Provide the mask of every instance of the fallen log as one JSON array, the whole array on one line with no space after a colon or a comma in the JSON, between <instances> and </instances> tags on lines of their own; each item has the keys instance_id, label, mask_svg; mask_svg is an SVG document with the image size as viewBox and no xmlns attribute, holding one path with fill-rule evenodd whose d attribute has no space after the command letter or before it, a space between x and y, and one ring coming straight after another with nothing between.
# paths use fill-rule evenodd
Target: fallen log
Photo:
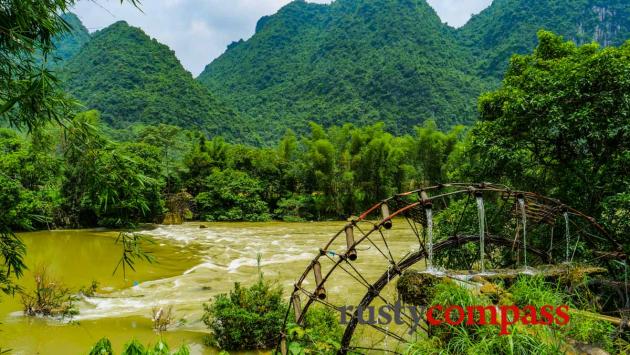
<instances>
[{"instance_id":1,"label":"fallen log","mask_svg":"<svg viewBox=\"0 0 630 355\"><path fill-rule=\"evenodd\" d=\"M585 276L601 275L607 273L606 268L584 265L566 264L548 265L537 266L535 270L531 268L523 269L502 269L492 270L482 273L469 270L464 271L452 270L441 272L428 272L420 270L407 270L398 278L397 289L404 303L418 305L426 305L432 296L432 288L446 278L457 281L486 294L500 293L495 284L499 281L508 288L519 276L527 275L532 276L541 276L549 281L569 285L581 282Z\"/></svg>"}]
</instances>

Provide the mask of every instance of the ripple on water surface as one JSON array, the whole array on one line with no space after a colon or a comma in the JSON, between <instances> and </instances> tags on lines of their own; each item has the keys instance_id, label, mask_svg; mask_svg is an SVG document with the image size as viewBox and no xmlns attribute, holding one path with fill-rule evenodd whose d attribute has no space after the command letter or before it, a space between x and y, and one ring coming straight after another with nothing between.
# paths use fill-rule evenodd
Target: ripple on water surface
<instances>
[{"instance_id":1,"label":"ripple on water surface","mask_svg":"<svg viewBox=\"0 0 630 355\"><path fill-rule=\"evenodd\" d=\"M96 280L100 283L98 297L83 298L79 303L80 313L71 323L22 317L19 299L4 297L0 306L0 346L14 349L15 353L31 354L35 353L62 354L86 352L100 337L109 336L117 349L133 336L144 342L155 342L158 338L151 330L151 310L156 307L173 306L176 319L184 319L176 330L168 332L167 340L171 338L172 346L177 346L184 342L192 344L193 353L214 353L200 345L206 329L200 321L202 309L201 304L217 294L228 292L236 281L245 284L254 282L258 278L257 256L260 252L262 270L267 278L275 280L288 289L318 250L344 223L228 223L206 224L209 228L200 228L196 222L179 226L161 226L140 231L157 242L146 247L156 256L157 264L138 263L135 272L128 270L127 280L121 274L111 275L120 255L120 248L113 243L118 233L104 230L60 231L27 233L22 235L28 249L26 261L30 271L46 264L49 273L67 286L75 290ZM32 275L29 271L20 282L27 289L33 288Z\"/></svg>"},{"instance_id":2,"label":"ripple on water surface","mask_svg":"<svg viewBox=\"0 0 630 355\"><path fill-rule=\"evenodd\" d=\"M261 255L261 270L267 279L274 280L285 289L285 296L292 290L293 284L312 259L333 235L343 228L345 222L307 223L209 223L202 229L198 223L189 223L179 226L159 226L140 231L157 242L146 247L157 259L156 264L138 263L135 272L128 270L127 280L121 274L111 275L120 255L120 247L113 244L118 233L104 230L62 231L27 233L22 235L28 249L26 261L31 271L39 265L47 265L49 273L71 288L76 290L96 280L100 283L98 296L83 298L79 303L80 313L72 323L22 317L19 300L5 297L0 304L0 345L4 348L13 348L17 354L62 354L85 353L100 337L109 336L118 351L126 341L134 337L145 343L154 342L160 338L151 330L152 308L172 306L178 325L174 330L167 332L166 338L173 348L184 343L190 344L194 354L211 353L215 351L202 345L202 338L207 331L201 321L202 305L215 295L228 292L236 281L246 285L256 281L259 274L257 255ZM366 290L352 283L350 278L341 278L328 285L329 296L332 301L350 302L362 296ZM374 247L360 248L360 256L355 265L361 268L368 278L380 277L387 264L377 263L383 260ZM410 232L395 228L388 237L391 247L401 255L409 250ZM20 282L27 290L32 288L32 275L28 272ZM346 246L335 245L341 253ZM314 286L307 278L303 285Z\"/></svg>"}]
</instances>

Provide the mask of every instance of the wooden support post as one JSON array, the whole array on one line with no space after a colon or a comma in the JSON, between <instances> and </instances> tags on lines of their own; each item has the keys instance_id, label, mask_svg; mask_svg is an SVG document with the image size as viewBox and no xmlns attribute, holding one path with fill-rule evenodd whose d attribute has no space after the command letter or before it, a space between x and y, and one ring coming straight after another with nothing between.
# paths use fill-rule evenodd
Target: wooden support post
<instances>
[{"instance_id":1,"label":"wooden support post","mask_svg":"<svg viewBox=\"0 0 630 355\"><path fill-rule=\"evenodd\" d=\"M426 208L432 208L432 202L425 191L421 191L420 193L420 197L422 205Z\"/></svg>"},{"instance_id":2,"label":"wooden support post","mask_svg":"<svg viewBox=\"0 0 630 355\"><path fill-rule=\"evenodd\" d=\"M280 347L280 351L281 355L286 355L288 354L286 342L286 337L283 333L281 340Z\"/></svg>"},{"instance_id":3,"label":"wooden support post","mask_svg":"<svg viewBox=\"0 0 630 355\"><path fill-rule=\"evenodd\" d=\"M317 261L316 261L313 266L313 270L316 282L316 288L317 286L316 293L317 297L322 300L326 299L327 295L326 296L326 291L322 284L323 282L321 270L321 264Z\"/></svg>"},{"instance_id":4,"label":"wooden support post","mask_svg":"<svg viewBox=\"0 0 630 355\"><path fill-rule=\"evenodd\" d=\"M299 324L300 319L301 315L301 303L299 295L296 292L292 297L292 301L294 309L295 317L297 323Z\"/></svg>"},{"instance_id":5,"label":"wooden support post","mask_svg":"<svg viewBox=\"0 0 630 355\"><path fill-rule=\"evenodd\" d=\"M349 260L354 261L357 259L357 253L354 247L353 225L348 225L345 229L346 240L347 244L347 251L346 255Z\"/></svg>"},{"instance_id":6,"label":"wooden support post","mask_svg":"<svg viewBox=\"0 0 630 355\"><path fill-rule=\"evenodd\" d=\"M387 229L391 229L393 225L393 224L390 218L389 220L390 212L387 204L385 203L384 202L381 206L382 218L385 222L383 224L384 228Z\"/></svg>"}]
</instances>

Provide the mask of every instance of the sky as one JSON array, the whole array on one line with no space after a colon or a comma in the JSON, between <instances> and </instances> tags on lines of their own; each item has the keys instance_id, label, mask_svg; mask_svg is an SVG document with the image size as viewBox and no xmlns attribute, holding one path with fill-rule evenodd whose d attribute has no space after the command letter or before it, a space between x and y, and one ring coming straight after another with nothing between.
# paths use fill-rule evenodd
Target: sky
<instances>
[{"instance_id":1,"label":"sky","mask_svg":"<svg viewBox=\"0 0 630 355\"><path fill-rule=\"evenodd\" d=\"M123 19L133 26L142 28L147 34L173 49L177 57L186 69L196 76L214 59L222 54L231 42L249 38L253 35L256 23L262 16L274 14L291 0L144 0L141 4L141 11L128 4L121 5L119 0L80 0L72 11L76 13L91 33ZM443 21L454 27L462 26L474 14L478 13L490 4L493 0L428 0ZM309 2L330 3L332 0L309 0Z\"/></svg>"}]
</instances>

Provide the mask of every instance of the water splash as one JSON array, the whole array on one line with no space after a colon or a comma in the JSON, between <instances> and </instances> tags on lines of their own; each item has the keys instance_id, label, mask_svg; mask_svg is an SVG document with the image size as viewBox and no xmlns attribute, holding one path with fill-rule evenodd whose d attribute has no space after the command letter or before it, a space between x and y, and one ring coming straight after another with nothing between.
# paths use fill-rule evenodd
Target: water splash
<instances>
[{"instance_id":1,"label":"water splash","mask_svg":"<svg viewBox=\"0 0 630 355\"><path fill-rule=\"evenodd\" d=\"M425 209L427 225L427 270L432 272L433 268L433 219L432 208L428 207Z\"/></svg>"},{"instance_id":2,"label":"water splash","mask_svg":"<svg viewBox=\"0 0 630 355\"><path fill-rule=\"evenodd\" d=\"M420 272L422 273L430 275L437 277L442 277L447 275L446 271L444 269L440 268L433 267L432 269L428 269Z\"/></svg>"},{"instance_id":3,"label":"water splash","mask_svg":"<svg viewBox=\"0 0 630 355\"><path fill-rule=\"evenodd\" d=\"M482 196L477 196L476 199L478 211L479 226L480 244L480 261L481 273L485 273L485 214L485 210L483 198Z\"/></svg>"},{"instance_id":4,"label":"water splash","mask_svg":"<svg viewBox=\"0 0 630 355\"><path fill-rule=\"evenodd\" d=\"M566 262L569 263L570 261L570 229L569 216L568 212L564 212L565 227L566 247Z\"/></svg>"},{"instance_id":5,"label":"water splash","mask_svg":"<svg viewBox=\"0 0 630 355\"><path fill-rule=\"evenodd\" d=\"M527 218L525 205L525 201L524 197L520 197L518 198L518 202L520 209L521 213L522 221L521 221L523 229L523 243L524 263L525 268L526 270L528 266L527 257Z\"/></svg>"},{"instance_id":6,"label":"water splash","mask_svg":"<svg viewBox=\"0 0 630 355\"><path fill-rule=\"evenodd\" d=\"M538 274L538 273L535 269L525 266L523 269L519 270L519 272L520 274L532 276Z\"/></svg>"}]
</instances>

